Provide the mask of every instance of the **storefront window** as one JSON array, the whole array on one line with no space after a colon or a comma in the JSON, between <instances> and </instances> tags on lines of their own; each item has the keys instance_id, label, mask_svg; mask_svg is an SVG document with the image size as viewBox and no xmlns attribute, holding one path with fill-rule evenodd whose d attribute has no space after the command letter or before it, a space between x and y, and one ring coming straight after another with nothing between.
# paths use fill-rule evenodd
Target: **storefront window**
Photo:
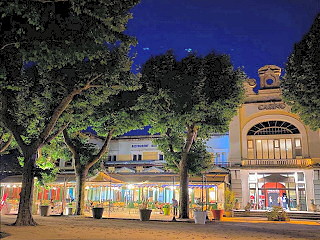
<instances>
[{"instance_id":1,"label":"storefront window","mask_svg":"<svg viewBox=\"0 0 320 240\"><path fill-rule=\"evenodd\" d=\"M297 173L262 173L264 174L250 173L249 176L249 190L251 207L254 209L265 210L271 209L274 206L280 206L285 209L292 210L299 210L303 211L306 210L306 199L305 192L304 173L301 172ZM299 183L295 182L299 181Z\"/></svg>"}]
</instances>

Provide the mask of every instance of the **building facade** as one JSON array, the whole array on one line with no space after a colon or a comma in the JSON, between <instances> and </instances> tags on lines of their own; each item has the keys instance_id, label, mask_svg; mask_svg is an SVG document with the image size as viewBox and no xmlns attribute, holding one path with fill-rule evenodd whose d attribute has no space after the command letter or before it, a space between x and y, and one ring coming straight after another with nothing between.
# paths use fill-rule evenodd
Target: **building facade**
<instances>
[{"instance_id":1,"label":"building facade","mask_svg":"<svg viewBox=\"0 0 320 240\"><path fill-rule=\"evenodd\" d=\"M309 211L313 209L315 204L320 205L320 180L319 176L320 148L320 132L311 130L308 126L304 125L298 115L291 113L289 106L284 103L281 96L280 81L281 69L274 65L267 65L258 70L260 81L260 88L257 93L253 91L257 83L255 79L250 79L245 83L246 97L244 104L239 108L238 113L231 122L229 131L230 141L229 161L230 165L231 185L243 207L250 203L252 209L262 210L269 209L273 206L277 205L292 211Z\"/></svg>"}]
</instances>

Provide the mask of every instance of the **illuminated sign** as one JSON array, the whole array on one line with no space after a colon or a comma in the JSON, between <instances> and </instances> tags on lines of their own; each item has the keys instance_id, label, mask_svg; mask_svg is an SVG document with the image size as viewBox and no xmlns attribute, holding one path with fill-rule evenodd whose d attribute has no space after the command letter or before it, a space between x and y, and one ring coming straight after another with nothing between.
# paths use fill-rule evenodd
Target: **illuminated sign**
<instances>
[{"instance_id":1,"label":"illuminated sign","mask_svg":"<svg viewBox=\"0 0 320 240\"><path fill-rule=\"evenodd\" d=\"M146 144L132 144L131 147L134 148L142 148L153 147L157 147L157 145L150 144L152 145Z\"/></svg>"},{"instance_id":2,"label":"illuminated sign","mask_svg":"<svg viewBox=\"0 0 320 240\"><path fill-rule=\"evenodd\" d=\"M283 109L287 106L283 103L274 103L270 104L262 104L258 106L258 109L261 110L270 110L279 109Z\"/></svg>"}]
</instances>

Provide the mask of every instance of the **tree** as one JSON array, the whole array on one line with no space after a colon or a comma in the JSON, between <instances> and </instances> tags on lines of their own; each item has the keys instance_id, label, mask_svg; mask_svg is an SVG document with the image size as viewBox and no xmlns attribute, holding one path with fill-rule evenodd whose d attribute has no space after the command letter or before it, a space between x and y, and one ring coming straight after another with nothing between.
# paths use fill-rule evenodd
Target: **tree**
<instances>
[{"instance_id":1,"label":"tree","mask_svg":"<svg viewBox=\"0 0 320 240\"><path fill-rule=\"evenodd\" d=\"M74 115L75 121L72 122L68 128L63 130L64 141L72 153L73 160L74 160L76 176L76 215L83 215L85 202L84 201L84 195L86 179L90 170L99 163L108 150L110 145L111 138L137 128L143 126L142 115L137 111L132 110L138 96L136 92L130 91L124 91L126 92L121 92L114 96L110 96L109 99L101 97L100 105L93 105L91 101L81 102L80 109L76 110L77 114ZM90 139L80 131L82 129L87 126L84 124L90 125L103 139L103 143L101 147L90 143ZM131 78L130 84L137 83L138 82ZM84 110L87 114L82 114ZM82 119L84 115L86 119Z\"/></svg>"},{"instance_id":2,"label":"tree","mask_svg":"<svg viewBox=\"0 0 320 240\"><path fill-rule=\"evenodd\" d=\"M184 143L185 136L185 132L174 132L173 127L168 128L164 135L157 139L153 141L157 148L163 152L166 163L166 168L173 170L175 172L179 172L179 165L181 158L181 147ZM203 139L198 139L192 146L188 154L188 158L187 163L188 163L187 170L189 175L200 175L210 168L212 162L212 158L210 154L206 149L206 145ZM154 133L153 129L149 131Z\"/></svg>"},{"instance_id":3,"label":"tree","mask_svg":"<svg viewBox=\"0 0 320 240\"><path fill-rule=\"evenodd\" d=\"M98 95L117 87L122 72L127 72L131 65L131 61L126 54L131 44L135 43L134 39L123 34L127 22L132 15L127 11L136 4L137 0L125 1L108 1L96 0L80 1L76 0L54 1L26 0L28 1L4 1L0 3L0 31L1 35L0 44L0 126L11 132L20 148L24 158L22 188L17 219L14 225L36 225L31 213L31 207L36 157L40 149L63 131L67 124L72 112L69 107L75 97L83 94Z\"/></svg>"},{"instance_id":4,"label":"tree","mask_svg":"<svg viewBox=\"0 0 320 240\"><path fill-rule=\"evenodd\" d=\"M0 129L0 154L4 152L9 148L11 143L13 139L13 135L11 133L4 131Z\"/></svg>"},{"instance_id":5,"label":"tree","mask_svg":"<svg viewBox=\"0 0 320 240\"><path fill-rule=\"evenodd\" d=\"M293 51L289 57L285 68L286 72L283 80L281 84L284 101L290 106L292 111L300 116L303 121L313 129L316 130L320 128L320 86L319 82L320 76L320 14L318 14L308 33L303 37L301 41L295 44Z\"/></svg>"},{"instance_id":6,"label":"tree","mask_svg":"<svg viewBox=\"0 0 320 240\"><path fill-rule=\"evenodd\" d=\"M178 61L170 50L166 54L150 58L143 66L141 71L143 88L149 93L140 98L141 104L146 110L150 109L149 114L152 118L151 125L154 132L158 132L164 135L176 137L178 133L183 135L182 142L180 137L175 142L180 141L179 151L180 161L175 164L179 169L180 181L180 218L188 218L188 185L189 181L188 166L193 165L188 161L194 161L194 158L189 157L193 144L199 140L204 140L214 133L223 132L227 131L230 120L236 113L236 111L241 102L243 95L242 83L245 78L245 74L240 70L234 70L232 65L228 56L211 53L203 57L192 54ZM170 147L166 150L173 152ZM169 131L173 131L173 136Z\"/></svg>"}]
</instances>

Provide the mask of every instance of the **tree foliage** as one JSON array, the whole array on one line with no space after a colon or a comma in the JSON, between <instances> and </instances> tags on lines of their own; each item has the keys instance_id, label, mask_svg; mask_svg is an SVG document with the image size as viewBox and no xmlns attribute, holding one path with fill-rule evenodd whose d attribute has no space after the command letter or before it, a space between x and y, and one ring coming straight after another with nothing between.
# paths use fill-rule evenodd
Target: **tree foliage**
<instances>
[{"instance_id":1,"label":"tree foliage","mask_svg":"<svg viewBox=\"0 0 320 240\"><path fill-rule=\"evenodd\" d=\"M166 168L173 170L175 172L179 172L179 165L182 157L181 146L183 146L185 142L185 133L183 132L179 134L174 134L171 130L170 135L168 132L152 142L159 147L156 147L163 152L166 163ZM188 155L187 165L188 173L191 175L199 175L203 173L211 167L212 159L211 155L207 152L206 148L205 141L198 139L191 147L190 151Z\"/></svg>"},{"instance_id":2,"label":"tree foliage","mask_svg":"<svg viewBox=\"0 0 320 240\"><path fill-rule=\"evenodd\" d=\"M286 66L286 73L281 84L284 100L290 105L293 112L298 114L305 123L315 130L320 129L320 14L318 14L308 33L303 37L301 41L295 44L293 51L289 57Z\"/></svg>"},{"instance_id":3,"label":"tree foliage","mask_svg":"<svg viewBox=\"0 0 320 240\"><path fill-rule=\"evenodd\" d=\"M214 133L226 132L231 119L236 113L237 109L241 102L243 97L243 92L242 83L245 79L245 74L239 69L235 70L232 65L228 56L216 54L214 52L202 57L195 54L191 54L181 60L177 60L172 51L169 51L162 55L150 58L143 66L141 74L143 87L147 93L140 97L140 104L146 109L147 115L151 120L152 131L166 136L160 144L162 150L170 161L169 165L173 166L172 163L179 169L180 179L180 196L181 218L188 218L188 175L192 168L198 164L194 160L201 160L200 155L202 155L202 160L207 159L202 142ZM180 161L176 160L180 157Z\"/></svg>"},{"instance_id":4,"label":"tree foliage","mask_svg":"<svg viewBox=\"0 0 320 240\"><path fill-rule=\"evenodd\" d=\"M118 88L131 66L131 59L126 55L130 46L135 43L135 39L124 34L127 22L131 17L129 10L139 1L133 0L128 1L82 0L49 1L31 0L24 1L0 1L0 31L1 35L0 44L0 127L12 133L23 154L24 160L22 188L16 225L35 225L31 212L31 201L34 171L34 167L38 150L58 135L72 118L73 110L71 104L75 97L80 95L84 98L96 98L100 95L112 94L113 90Z\"/></svg>"},{"instance_id":5,"label":"tree foliage","mask_svg":"<svg viewBox=\"0 0 320 240\"><path fill-rule=\"evenodd\" d=\"M137 128L143 126L142 115L138 111L133 109L133 107L137 100L138 94L134 91L122 91L117 94L112 96L100 96L100 105L92 105L90 101L86 101L86 106L84 102L80 105L75 104L76 114L73 114L73 121L69 124L68 128L63 131L65 142L72 154L74 160L77 183L77 205L76 214L79 215L83 214L84 206L84 187L88 174L100 168L100 162L108 150L111 138ZM86 125L89 125L103 138L94 144L90 138L79 130ZM128 81L131 85L135 83L138 87L138 82L130 78ZM102 144L97 143L102 142Z\"/></svg>"}]
</instances>

